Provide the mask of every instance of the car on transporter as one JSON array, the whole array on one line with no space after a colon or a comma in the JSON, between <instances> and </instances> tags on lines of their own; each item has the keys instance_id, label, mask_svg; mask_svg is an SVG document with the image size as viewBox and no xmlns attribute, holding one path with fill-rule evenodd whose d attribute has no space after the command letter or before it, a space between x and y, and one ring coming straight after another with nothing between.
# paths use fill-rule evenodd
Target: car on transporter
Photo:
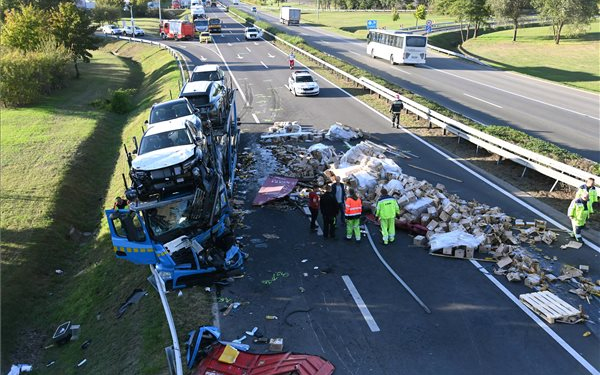
<instances>
[{"instance_id":1,"label":"car on transporter","mask_svg":"<svg viewBox=\"0 0 600 375\"><path fill-rule=\"evenodd\" d=\"M288 80L288 89L296 96L315 96L319 95L320 91L319 85L316 81L312 76L308 70L297 70L292 73Z\"/></svg>"},{"instance_id":2,"label":"car on transporter","mask_svg":"<svg viewBox=\"0 0 600 375\"><path fill-rule=\"evenodd\" d=\"M151 108L149 118L145 122L148 129L155 126L161 126L172 123L183 121L187 121L193 124L194 128L198 130L202 130L202 124L200 118L198 117L199 111L185 98L181 98L159 103L155 103Z\"/></svg>"}]
</instances>

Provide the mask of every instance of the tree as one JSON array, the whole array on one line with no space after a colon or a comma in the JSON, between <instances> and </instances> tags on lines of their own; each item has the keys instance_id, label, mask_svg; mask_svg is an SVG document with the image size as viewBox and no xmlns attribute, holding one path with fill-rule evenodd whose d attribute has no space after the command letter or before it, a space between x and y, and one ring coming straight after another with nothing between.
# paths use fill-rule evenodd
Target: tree
<instances>
[{"instance_id":1,"label":"tree","mask_svg":"<svg viewBox=\"0 0 600 375\"><path fill-rule=\"evenodd\" d=\"M467 0L466 3L467 3L465 15L468 22L467 29L467 40L469 37L469 25L473 23L474 29L474 38L477 38L479 29L482 25L486 24L488 20L492 13L489 5L486 0Z\"/></svg>"},{"instance_id":2,"label":"tree","mask_svg":"<svg viewBox=\"0 0 600 375\"><path fill-rule=\"evenodd\" d=\"M552 25L554 40L556 44L560 43L562 29L567 24L578 25L589 24L598 13L598 5L596 0L532 0L532 5L537 9L541 16L549 20Z\"/></svg>"},{"instance_id":3,"label":"tree","mask_svg":"<svg viewBox=\"0 0 600 375\"><path fill-rule=\"evenodd\" d=\"M497 18L506 19L510 20L513 24L514 31L513 36L513 42L517 41L517 33L519 22L524 13L524 10L530 7L530 0L488 0L489 3L493 12Z\"/></svg>"},{"instance_id":4,"label":"tree","mask_svg":"<svg viewBox=\"0 0 600 375\"><path fill-rule=\"evenodd\" d=\"M425 20L427 16L427 9L425 5L421 4L422 5L418 5L413 15L415 15L414 16L416 20L416 26L418 26L418 21L421 20Z\"/></svg>"},{"instance_id":5,"label":"tree","mask_svg":"<svg viewBox=\"0 0 600 375\"><path fill-rule=\"evenodd\" d=\"M44 33L44 24L47 12L31 5L26 5L19 9L10 9L5 12L5 21L2 30L1 44L18 49L24 52L35 50L41 42Z\"/></svg>"},{"instance_id":6,"label":"tree","mask_svg":"<svg viewBox=\"0 0 600 375\"><path fill-rule=\"evenodd\" d=\"M99 24L109 23L114 23L118 22L121 17L121 9L109 6L96 6L92 11L93 21Z\"/></svg>"},{"instance_id":7,"label":"tree","mask_svg":"<svg viewBox=\"0 0 600 375\"><path fill-rule=\"evenodd\" d=\"M94 36L95 26L92 26L91 21L86 11L79 9L72 3L61 3L57 8L51 11L48 21L50 27L51 33L55 36L56 40L65 46L70 51L76 72L76 78L80 76L77 63L80 58L85 63L89 63L91 55L90 51L98 48L98 39Z\"/></svg>"}]
</instances>

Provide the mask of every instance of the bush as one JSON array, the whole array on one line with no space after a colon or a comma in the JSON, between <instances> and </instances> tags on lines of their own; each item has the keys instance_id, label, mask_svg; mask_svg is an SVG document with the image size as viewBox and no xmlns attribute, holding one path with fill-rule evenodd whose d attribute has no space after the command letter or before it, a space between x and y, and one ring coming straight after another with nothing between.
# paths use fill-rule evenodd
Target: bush
<instances>
[{"instance_id":1,"label":"bush","mask_svg":"<svg viewBox=\"0 0 600 375\"><path fill-rule=\"evenodd\" d=\"M48 94L57 89L64 87L70 74L71 57L67 50L51 41L42 42L39 50L31 52L21 52L17 50L5 47L0 50L0 77L0 95L3 106L20 106L33 103L43 94Z\"/></svg>"},{"instance_id":2,"label":"bush","mask_svg":"<svg viewBox=\"0 0 600 375\"><path fill-rule=\"evenodd\" d=\"M125 114L131 111L135 106L133 105L132 98L135 95L136 91L135 89L117 89L111 93L110 98L110 103L109 108L112 112L120 114Z\"/></svg>"}]
</instances>

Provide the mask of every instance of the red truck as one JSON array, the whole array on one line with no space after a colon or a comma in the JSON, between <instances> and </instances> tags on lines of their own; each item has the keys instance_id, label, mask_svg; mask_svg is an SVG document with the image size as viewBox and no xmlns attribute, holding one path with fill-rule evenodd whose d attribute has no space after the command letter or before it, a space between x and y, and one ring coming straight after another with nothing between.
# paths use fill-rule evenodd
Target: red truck
<instances>
[{"instance_id":1,"label":"red truck","mask_svg":"<svg viewBox=\"0 0 600 375\"><path fill-rule=\"evenodd\" d=\"M190 22L181 20L164 20L160 27L160 35L162 39L189 40L194 39L195 31L194 24Z\"/></svg>"}]
</instances>

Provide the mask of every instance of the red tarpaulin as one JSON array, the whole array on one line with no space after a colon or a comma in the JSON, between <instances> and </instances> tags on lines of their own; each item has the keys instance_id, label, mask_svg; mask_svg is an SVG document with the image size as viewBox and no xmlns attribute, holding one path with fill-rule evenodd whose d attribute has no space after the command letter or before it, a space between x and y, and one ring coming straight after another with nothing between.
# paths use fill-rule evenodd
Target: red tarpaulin
<instances>
[{"instance_id":1,"label":"red tarpaulin","mask_svg":"<svg viewBox=\"0 0 600 375\"><path fill-rule=\"evenodd\" d=\"M307 375L329 375L333 374L335 367L328 361L318 356L289 353L271 354L256 354L244 352L240 352L234 363L230 364L219 362L218 360L226 346L221 344L217 344L207 357L202 360L194 374L197 375L286 375L290 374Z\"/></svg>"},{"instance_id":2,"label":"red tarpaulin","mask_svg":"<svg viewBox=\"0 0 600 375\"><path fill-rule=\"evenodd\" d=\"M253 202L253 205L262 205L272 200L284 197L291 193L298 181L298 179L285 177L273 176L268 176L258 192Z\"/></svg>"}]
</instances>

